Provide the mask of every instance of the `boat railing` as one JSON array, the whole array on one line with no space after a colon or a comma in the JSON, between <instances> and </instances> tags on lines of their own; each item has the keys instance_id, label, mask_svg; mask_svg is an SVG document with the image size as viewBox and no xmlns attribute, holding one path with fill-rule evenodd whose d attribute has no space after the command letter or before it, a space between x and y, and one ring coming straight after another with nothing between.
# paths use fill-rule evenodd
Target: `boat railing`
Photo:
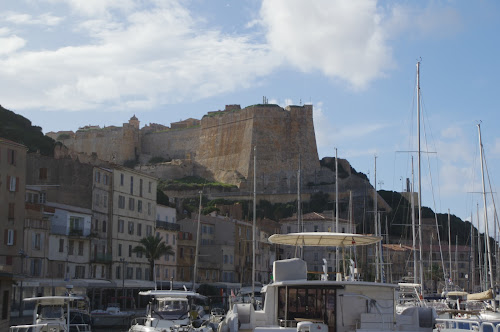
<instances>
[{"instance_id":1,"label":"boat railing","mask_svg":"<svg viewBox=\"0 0 500 332\"><path fill-rule=\"evenodd\" d=\"M477 331L500 332L500 326L499 322L495 322L472 320L456 318L447 319L437 318L436 321L435 328L438 330L444 330Z\"/></svg>"},{"instance_id":2,"label":"boat railing","mask_svg":"<svg viewBox=\"0 0 500 332\"><path fill-rule=\"evenodd\" d=\"M136 325L145 325L145 321L146 322L148 318L146 317L135 317L137 318L133 318L131 322L131 326Z\"/></svg>"},{"instance_id":3,"label":"boat railing","mask_svg":"<svg viewBox=\"0 0 500 332\"><path fill-rule=\"evenodd\" d=\"M60 323L45 323L43 324L30 324L11 326L9 330L11 332L27 332L48 331L57 331L61 330L62 324ZM90 325L86 324L70 324L70 332L90 332L91 330Z\"/></svg>"},{"instance_id":4,"label":"boat railing","mask_svg":"<svg viewBox=\"0 0 500 332\"><path fill-rule=\"evenodd\" d=\"M297 318L291 320L279 319L279 323L278 321L280 327L297 327L297 325L299 322L306 321L314 323L323 323L325 322L321 319L313 319L301 318Z\"/></svg>"}]
</instances>

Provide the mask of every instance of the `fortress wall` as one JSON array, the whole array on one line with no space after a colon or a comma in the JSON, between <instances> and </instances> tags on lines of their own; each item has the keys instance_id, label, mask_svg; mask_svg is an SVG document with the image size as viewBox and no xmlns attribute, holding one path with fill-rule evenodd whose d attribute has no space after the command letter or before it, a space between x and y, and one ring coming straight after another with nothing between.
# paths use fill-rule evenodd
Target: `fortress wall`
<instances>
[{"instance_id":1,"label":"fortress wall","mask_svg":"<svg viewBox=\"0 0 500 332\"><path fill-rule=\"evenodd\" d=\"M96 153L100 159L117 163L122 163L127 160L135 159L136 153L139 153L138 149L140 140L138 131L128 127L122 128L105 129L77 131L74 138L66 139L60 141L71 150L88 154Z\"/></svg>"},{"instance_id":2,"label":"fortress wall","mask_svg":"<svg viewBox=\"0 0 500 332\"><path fill-rule=\"evenodd\" d=\"M254 132L254 139L253 144L257 144L257 186L266 191L270 190L274 193L289 193L297 191L297 171L299 167L299 155L301 160L302 179L303 183L314 182L314 175L320 168L317 151L312 118L312 105L294 106L283 109L275 107L257 106L252 107L255 115ZM253 159L249 162L254 164Z\"/></svg>"},{"instance_id":3,"label":"fortress wall","mask_svg":"<svg viewBox=\"0 0 500 332\"><path fill-rule=\"evenodd\" d=\"M163 132L150 133L142 136L141 148L141 152L152 157L159 156L166 158L179 159L188 159L193 158L199 145L200 128L198 127L185 129L171 130Z\"/></svg>"},{"instance_id":4,"label":"fortress wall","mask_svg":"<svg viewBox=\"0 0 500 332\"><path fill-rule=\"evenodd\" d=\"M249 162L252 155L252 139L254 124L253 114L248 108L240 111L230 112L222 115L210 116L205 116L201 121L200 144L195 158L196 162L207 169L214 179L223 182L235 184L237 185L248 176Z\"/></svg>"}]
</instances>

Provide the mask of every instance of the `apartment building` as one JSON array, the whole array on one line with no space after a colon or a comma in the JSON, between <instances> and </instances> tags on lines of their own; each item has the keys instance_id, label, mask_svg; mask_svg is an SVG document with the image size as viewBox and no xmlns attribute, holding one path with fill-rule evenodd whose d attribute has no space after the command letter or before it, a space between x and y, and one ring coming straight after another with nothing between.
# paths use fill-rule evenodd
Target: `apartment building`
<instances>
[{"instance_id":1,"label":"apartment building","mask_svg":"<svg viewBox=\"0 0 500 332\"><path fill-rule=\"evenodd\" d=\"M146 256L139 253L133 253L133 248L139 245L142 238L153 235L156 224L156 201L157 179L145 174L125 167L115 166L113 170L112 179L112 220L110 229L111 247L113 270L113 279L120 281L124 279L149 280L152 276Z\"/></svg>"},{"instance_id":2,"label":"apartment building","mask_svg":"<svg viewBox=\"0 0 500 332\"><path fill-rule=\"evenodd\" d=\"M0 138L0 231L3 235L3 239L0 243L0 265L10 266L17 279L23 272L22 264L23 258L20 253L23 248L23 232L25 209L24 203L25 199L26 167L26 157L27 149L24 145L16 143L12 141Z\"/></svg>"},{"instance_id":3,"label":"apartment building","mask_svg":"<svg viewBox=\"0 0 500 332\"><path fill-rule=\"evenodd\" d=\"M172 255L165 255L155 262L156 270L156 280L162 282L171 280L176 278L176 266L177 262L176 258L177 254L177 237L180 229L180 225L176 223L176 212L175 208L162 205L157 205L156 212L157 216L156 221L156 233L162 238L166 245L171 247L172 251L176 254Z\"/></svg>"}]
</instances>

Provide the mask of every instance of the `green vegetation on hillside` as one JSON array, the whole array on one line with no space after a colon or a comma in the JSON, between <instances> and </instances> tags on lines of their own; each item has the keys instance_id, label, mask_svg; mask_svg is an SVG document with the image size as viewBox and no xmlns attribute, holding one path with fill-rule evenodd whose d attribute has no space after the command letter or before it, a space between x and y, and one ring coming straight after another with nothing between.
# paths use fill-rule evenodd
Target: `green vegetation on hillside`
<instances>
[{"instance_id":1,"label":"green vegetation on hillside","mask_svg":"<svg viewBox=\"0 0 500 332\"><path fill-rule=\"evenodd\" d=\"M44 135L41 127L33 126L31 122L22 116L15 113L0 106L0 137L13 141L17 143L23 144L28 148L28 152L35 152L39 151L41 155L49 156L53 156L54 152L55 142L52 138Z\"/></svg>"},{"instance_id":2,"label":"green vegetation on hillside","mask_svg":"<svg viewBox=\"0 0 500 332\"><path fill-rule=\"evenodd\" d=\"M200 177L194 176L189 176L180 179L174 180L162 181L158 184L161 190L190 190L201 189L210 187L213 188L217 188L223 190L229 190L233 188L237 188L237 186L229 184L218 182L210 182L207 180Z\"/></svg>"}]
</instances>

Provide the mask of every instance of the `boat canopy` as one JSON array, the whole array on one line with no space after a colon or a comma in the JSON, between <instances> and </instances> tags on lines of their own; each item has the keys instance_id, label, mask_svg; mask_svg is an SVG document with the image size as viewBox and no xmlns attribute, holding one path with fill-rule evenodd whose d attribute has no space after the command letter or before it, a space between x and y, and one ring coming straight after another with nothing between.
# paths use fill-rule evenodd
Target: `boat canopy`
<instances>
[{"instance_id":1,"label":"boat canopy","mask_svg":"<svg viewBox=\"0 0 500 332\"><path fill-rule=\"evenodd\" d=\"M467 295L467 300L470 301L479 301L490 300L494 298L493 296L493 292L490 288L489 290L480 293L468 294Z\"/></svg>"},{"instance_id":2,"label":"boat canopy","mask_svg":"<svg viewBox=\"0 0 500 332\"><path fill-rule=\"evenodd\" d=\"M23 301L30 302L37 302L42 303L48 305L62 305L68 302L73 301L78 301L85 300L85 298L81 296L75 296L71 295L73 296L49 296L39 297L27 298L23 299Z\"/></svg>"},{"instance_id":3,"label":"boat canopy","mask_svg":"<svg viewBox=\"0 0 500 332\"><path fill-rule=\"evenodd\" d=\"M143 291L139 292L139 295L149 296L153 296L157 298L162 297L184 298L191 297L202 297L202 295L198 294L198 293L190 291L160 290L150 290L146 291Z\"/></svg>"},{"instance_id":4,"label":"boat canopy","mask_svg":"<svg viewBox=\"0 0 500 332\"><path fill-rule=\"evenodd\" d=\"M382 240L382 236L376 236L359 234L347 233L317 232L303 232L299 233L275 234L269 237L269 242L276 244L292 245L297 246L328 246L347 247L359 245L368 245L377 243Z\"/></svg>"}]
</instances>

